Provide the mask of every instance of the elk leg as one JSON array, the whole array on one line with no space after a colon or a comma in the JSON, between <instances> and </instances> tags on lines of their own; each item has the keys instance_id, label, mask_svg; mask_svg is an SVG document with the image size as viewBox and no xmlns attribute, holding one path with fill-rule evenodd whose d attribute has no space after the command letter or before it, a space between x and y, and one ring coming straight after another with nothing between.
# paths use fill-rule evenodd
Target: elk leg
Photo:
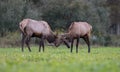
<instances>
[{"instance_id":1,"label":"elk leg","mask_svg":"<svg viewBox=\"0 0 120 72\"><path fill-rule=\"evenodd\" d=\"M41 45L41 40L40 38L39 48L39 52L41 52L41 47L42 43Z\"/></svg>"},{"instance_id":2,"label":"elk leg","mask_svg":"<svg viewBox=\"0 0 120 72\"><path fill-rule=\"evenodd\" d=\"M39 51L40 52L41 51L41 47L43 47L43 53L44 51L44 39L42 37L40 40Z\"/></svg>"},{"instance_id":3,"label":"elk leg","mask_svg":"<svg viewBox=\"0 0 120 72\"><path fill-rule=\"evenodd\" d=\"M71 52L72 54L73 47L74 39L72 39L71 42Z\"/></svg>"},{"instance_id":4,"label":"elk leg","mask_svg":"<svg viewBox=\"0 0 120 72\"><path fill-rule=\"evenodd\" d=\"M30 40L30 36L27 36L26 39L26 44L30 52L31 52L31 50L29 44Z\"/></svg>"},{"instance_id":5,"label":"elk leg","mask_svg":"<svg viewBox=\"0 0 120 72\"><path fill-rule=\"evenodd\" d=\"M77 38L76 47L76 53L78 53L78 48L79 42L79 38Z\"/></svg>"},{"instance_id":6,"label":"elk leg","mask_svg":"<svg viewBox=\"0 0 120 72\"><path fill-rule=\"evenodd\" d=\"M87 35L84 37L83 38L87 44L88 46L88 53L90 53L90 45L89 36Z\"/></svg>"},{"instance_id":7,"label":"elk leg","mask_svg":"<svg viewBox=\"0 0 120 72\"><path fill-rule=\"evenodd\" d=\"M39 52L41 52L42 40L40 38L39 50Z\"/></svg>"},{"instance_id":8,"label":"elk leg","mask_svg":"<svg viewBox=\"0 0 120 72\"><path fill-rule=\"evenodd\" d=\"M44 39L42 37L42 41L43 53L44 51Z\"/></svg>"},{"instance_id":9,"label":"elk leg","mask_svg":"<svg viewBox=\"0 0 120 72\"><path fill-rule=\"evenodd\" d=\"M26 36L22 34L21 47L22 45L22 52L25 50L23 49L24 47L25 37Z\"/></svg>"}]
</instances>

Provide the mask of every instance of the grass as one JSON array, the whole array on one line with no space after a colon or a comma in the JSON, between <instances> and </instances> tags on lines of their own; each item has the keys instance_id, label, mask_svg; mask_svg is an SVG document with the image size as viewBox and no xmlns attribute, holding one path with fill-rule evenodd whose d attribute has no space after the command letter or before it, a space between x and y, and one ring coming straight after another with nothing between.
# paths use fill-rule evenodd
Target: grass
<instances>
[{"instance_id":1,"label":"grass","mask_svg":"<svg viewBox=\"0 0 120 72\"><path fill-rule=\"evenodd\" d=\"M120 48L110 47L92 47L91 52L92 53L87 53L87 49L86 46L80 47L79 48L79 52L77 55L75 52L75 48L73 49L73 53L70 53L70 49L65 48L67 47L61 46L58 48L53 47L49 46L45 46L45 52L38 52L38 47L32 47L32 52L28 52L28 50L26 47L24 53L23 51L22 53L20 48L0 48L0 72L119 72L120 68Z\"/></svg>"}]
</instances>

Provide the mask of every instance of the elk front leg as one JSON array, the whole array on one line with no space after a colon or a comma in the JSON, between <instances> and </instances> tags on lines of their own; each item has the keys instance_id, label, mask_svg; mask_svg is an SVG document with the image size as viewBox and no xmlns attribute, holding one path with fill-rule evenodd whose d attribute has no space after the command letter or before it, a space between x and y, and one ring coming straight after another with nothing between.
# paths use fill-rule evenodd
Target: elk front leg
<instances>
[{"instance_id":1,"label":"elk front leg","mask_svg":"<svg viewBox=\"0 0 120 72\"><path fill-rule=\"evenodd\" d=\"M78 48L79 42L79 38L77 38L76 47L76 53L78 53Z\"/></svg>"},{"instance_id":2,"label":"elk front leg","mask_svg":"<svg viewBox=\"0 0 120 72\"><path fill-rule=\"evenodd\" d=\"M72 54L73 47L74 39L72 39L71 42L71 52Z\"/></svg>"}]
</instances>

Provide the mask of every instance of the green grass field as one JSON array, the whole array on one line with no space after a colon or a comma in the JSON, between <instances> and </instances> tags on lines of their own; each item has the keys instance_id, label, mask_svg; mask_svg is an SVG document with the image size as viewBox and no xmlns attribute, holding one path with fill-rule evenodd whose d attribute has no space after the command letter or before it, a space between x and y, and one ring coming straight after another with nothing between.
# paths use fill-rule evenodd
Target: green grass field
<instances>
[{"instance_id":1,"label":"green grass field","mask_svg":"<svg viewBox=\"0 0 120 72\"><path fill-rule=\"evenodd\" d=\"M67 47L61 46L57 48L50 46L45 46L45 52L38 52L38 47L32 47L32 52L28 52L28 50L26 47L24 53L23 51L22 53L20 48L0 48L0 72L120 72L120 48L112 47L92 47L91 49L91 53L87 53L87 46L85 46L79 47L79 53L76 54L75 52L75 48L74 46L73 53L70 53L70 49L65 48Z\"/></svg>"}]
</instances>

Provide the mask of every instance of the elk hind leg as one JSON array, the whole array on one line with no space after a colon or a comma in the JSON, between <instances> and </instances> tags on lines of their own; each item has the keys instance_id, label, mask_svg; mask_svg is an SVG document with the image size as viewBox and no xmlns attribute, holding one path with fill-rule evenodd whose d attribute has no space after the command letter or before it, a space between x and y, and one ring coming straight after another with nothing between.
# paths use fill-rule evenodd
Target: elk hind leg
<instances>
[{"instance_id":1,"label":"elk hind leg","mask_svg":"<svg viewBox=\"0 0 120 72\"><path fill-rule=\"evenodd\" d=\"M83 38L87 44L88 46L88 53L90 53L90 46L89 35L87 35L84 37Z\"/></svg>"},{"instance_id":2,"label":"elk hind leg","mask_svg":"<svg viewBox=\"0 0 120 72\"><path fill-rule=\"evenodd\" d=\"M29 44L30 40L30 36L27 36L26 39L26 41L25 41L29 51L30 53L31 51Z\"/></svg>"},{"instance_id":3,"label":"elk hind leg","mask_svg":"<svg viewBox=\"0 0 120 72\"><path fill-rule=\"evenodd\" d=\"M26 36L22 34L22 38L21 42L22 52L24 51L24 46L25 38Z\"/></svg>"}]
</instances>

